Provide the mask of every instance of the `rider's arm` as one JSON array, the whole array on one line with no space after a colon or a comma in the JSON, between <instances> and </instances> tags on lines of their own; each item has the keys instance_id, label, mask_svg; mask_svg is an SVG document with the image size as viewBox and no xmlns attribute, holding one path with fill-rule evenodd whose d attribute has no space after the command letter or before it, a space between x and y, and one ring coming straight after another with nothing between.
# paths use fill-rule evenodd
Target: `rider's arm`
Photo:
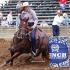
<instances>
[{"instance_id":1,"label":"rider's arm","mask_svg":"<svg viewBox=\"0 0 70 70\"><path fill-rule=\"evenodd\" d=\"M36 14L34 10L32 10L32 14L34 22L34 25L31 27L34 28L36 27L38 23L38 19Z\"/></svg>"}]
</instances>

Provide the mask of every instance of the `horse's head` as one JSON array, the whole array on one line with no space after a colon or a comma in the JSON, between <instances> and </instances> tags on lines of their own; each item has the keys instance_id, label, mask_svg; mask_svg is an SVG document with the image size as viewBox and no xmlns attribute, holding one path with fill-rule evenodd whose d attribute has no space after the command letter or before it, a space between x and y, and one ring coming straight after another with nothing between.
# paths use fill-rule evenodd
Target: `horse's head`
<instances>
[{"instance_id":1,"label":"horse's head","mask_svg":"<svg viewBox=\"0 0 70 70\"><path fill-rule=\"evenodd\" d=\"M29 23L27 23L29 19L29 14L28 13L23 11L20 15L20 23L19 28L23 28L21 27L26 28L28 24Z\"/></svg>"},{"instance_id":2,"label":"horse's head","mask_svg":"<svg viewBox=\"0 0 70 70\"><path fill-rule=\"evenodd\" d=\"M19 34L16 36L23 38L27 38L28 28L28 26L29 14L23 11L20 15L20 22L19 29L17 34Z\"/></svg>"},{"instance_id":3,"label":"horse's head","mask_svg":"<svg viewBox=\"0 0 70 70\"><path fill-rule=\"evenodd\" d=\"M23 11L20 15L20 21L27 22L29 19L29 14L28 13Z\"/></svg>"}]
</instances>

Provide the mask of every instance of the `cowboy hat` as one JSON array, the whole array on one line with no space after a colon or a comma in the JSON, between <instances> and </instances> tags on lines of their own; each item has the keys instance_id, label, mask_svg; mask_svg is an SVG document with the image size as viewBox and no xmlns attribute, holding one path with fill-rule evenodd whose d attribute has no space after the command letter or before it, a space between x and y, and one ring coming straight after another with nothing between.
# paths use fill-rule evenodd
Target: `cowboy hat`
<instances>
[{"instance_id":1,"label":"cowboy hat","mask_svg":"<svg viewBox=\"0 0 70 70\"><path fill-rule=\"evenodd\" d=\"M22 5L22 7L29 6L29 3L28 2L24 2Z\"/></svg>"}]
</instances>

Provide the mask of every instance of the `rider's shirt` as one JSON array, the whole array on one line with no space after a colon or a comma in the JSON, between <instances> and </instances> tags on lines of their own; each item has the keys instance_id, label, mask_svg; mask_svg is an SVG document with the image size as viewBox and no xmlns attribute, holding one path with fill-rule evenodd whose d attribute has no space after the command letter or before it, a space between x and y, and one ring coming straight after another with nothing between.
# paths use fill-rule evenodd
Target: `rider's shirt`
<instances>
[{"instance_id":1,"label":"rider's shirt","mask_svg":"<svg viewBox=\"0 0 70 70\"><path fill-rule=\"evenodd\" d=\"M21 11L23 12L20 14L20 20L28 19L29 26L30 25L35 26L35 28L38 22L38 19L36 15L35 11L30 8L29 8L28 12Z\"/></svg>"},{"instance_id":2,"label":"rider's shirt","mask_svg":"<svg viewBox=\"0 0 70 70\"><path fill-rule=\"evenodd\" d=\"M20 15L20 20L23 21L24 21L24 20L29 18L29 14L27 12L23 11Z\"/></svg>"}]
</instances>

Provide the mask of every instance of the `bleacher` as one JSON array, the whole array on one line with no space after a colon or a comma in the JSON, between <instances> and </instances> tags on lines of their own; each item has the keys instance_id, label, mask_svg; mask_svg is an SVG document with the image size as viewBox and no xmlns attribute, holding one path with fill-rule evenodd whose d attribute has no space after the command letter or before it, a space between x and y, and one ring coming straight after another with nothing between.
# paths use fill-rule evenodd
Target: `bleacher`
<instances>
[{"instance_id":1,"label":"bleacher","mask_svg":"<svg viewBox=\"0 0 70 70\"><path fill-rule=\"evenodd\" d=\"M39 21L39 23L43 21L44 21L49 24L51 24L55 15L56 15L56 10L60 9L60 7L58 1L56 1L52 2L54 3L50 2L50 0L27 0L28 2L29 2L32 8L36 11ZM19 0L12 0L7 3L9 4L5 4L4 7L3 7L0 9L2 12L4 16L8 16L7 15L11 9L13 12L13 16L14 22L17 15L16 10L16 5ZM68 13L68 14L70 18L70 12L69 14L70 11L68 6L67 6L65 12ZM26 1L26 0L25 0L21 0L22 3ZM70 3L70 0L67 2L67 5Z\"/></svg>"}]
</instances>

